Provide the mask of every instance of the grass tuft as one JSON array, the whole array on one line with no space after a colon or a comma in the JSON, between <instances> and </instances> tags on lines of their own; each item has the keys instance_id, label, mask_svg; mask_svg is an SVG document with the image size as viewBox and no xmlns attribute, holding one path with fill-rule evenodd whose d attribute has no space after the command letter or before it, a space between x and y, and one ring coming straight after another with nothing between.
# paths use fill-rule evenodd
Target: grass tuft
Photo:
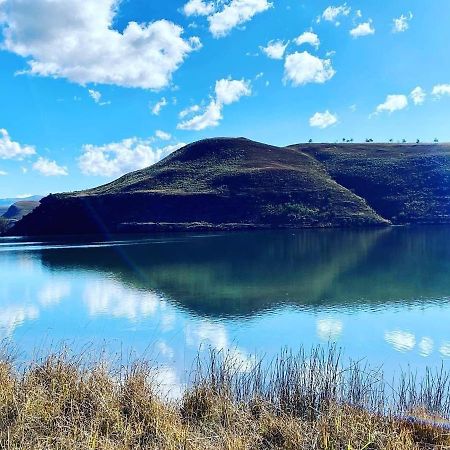
<instances>
[{"instance_id":1,"label":"grass tuft","mask_svg":"<svg viewBox=\"0 0 450 450\"><path fill-rule=\"evenodd\" d=\"M19 369L8 355L0 357L0 449L100 449L104 450L133 449L193 449L261 450L265 449L378 450L442 449L450 447L449 397L449 376L444 370L428 371L421 380L414 374L404 374L394 384L386 382L380 372L360 363L343 364L340 352L333 348L297 352L283 351L273 361L255 360L251 363L236 360L232 354L212 351L206 359L198 358L191 383L180 398L174 400L160 394L154 367L148 363L140 362L110 369L102 362L88 364L83 356L76 357L65 351L53 354Z\"/></svg>"}]
</instances>

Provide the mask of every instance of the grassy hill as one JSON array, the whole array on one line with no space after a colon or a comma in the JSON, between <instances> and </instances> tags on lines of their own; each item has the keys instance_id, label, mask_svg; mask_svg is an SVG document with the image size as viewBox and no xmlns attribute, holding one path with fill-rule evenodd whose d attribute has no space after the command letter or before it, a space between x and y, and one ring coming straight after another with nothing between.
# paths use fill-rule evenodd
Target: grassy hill
<instances>
[{"instance_id":1,"label":"grassy hill","mask_svg":"<svg viewBox=\"0 0 450 450\"><path fill-rule=\"evenodd\" d=\"M396 224L415 223L450 223L450 144L376 144L306 145L291 146L310 155L320 162L335 181L365 199L370 206L382 216Z\"/></svg>"},{"instance_id":2,"label":"grassy hill","mask_svg":"<svg viewBox=\"0 0 450 450\"><path fill-rule=\"evenodd\" d=\"M247 228L354 226L387 224L386 220L381 217L361 198L332 179L322 164L310 155L296 149L275 147L251 141L243 138L233 139L222 138L200 141L182 148L154 166L128 174L111 183L92 189L73 193L53 195L43 199L41 206L14 227L13 232L19 234L61 234L120 232L183 229L224 229Z\"/></svg>"},{"instance_id":3,"label":"grassy hill","mask_svg":"<svg viewBox=\"0 0 450 450\"><path fill-rule=\"evenodd\" d=\"M450 223L450 145L341 144L302 144L285 147L276 147L240 138L217 138L196 142L186 146L153 166L127 174L112 182L89 190L48 196L42 202L40 207L17 223L12 230L12 234L60 234L142 232L165 230L193 230L359 226L417 223Z\"/></svg>"}]
</instances>

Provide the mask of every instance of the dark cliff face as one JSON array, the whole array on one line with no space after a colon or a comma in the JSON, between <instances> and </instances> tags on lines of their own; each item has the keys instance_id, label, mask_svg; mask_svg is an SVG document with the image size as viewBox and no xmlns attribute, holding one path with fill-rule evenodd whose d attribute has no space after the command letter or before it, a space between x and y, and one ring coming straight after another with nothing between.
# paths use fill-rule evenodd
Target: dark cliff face
<instances>
[{"instance_id":1,"label":"dark cliff face","mask_svg":"<svg viewBox=\"0 0 450 450\"><path fill-rule=\"evenodd\" d=\"M337 145L300 145L283 148L266 145L241 138L235 139L222 138L200 141L182 148L154 166L125 175L117 180L94 189L72 193L52 195L42 200L41 206L17 223L9 233L20 235L103 233L164 230L299 227L364 226L394 223L438 223L450 222L449 182L450 148L446 146L370 145L357 144Z\"/></svg>"}]
</instances>

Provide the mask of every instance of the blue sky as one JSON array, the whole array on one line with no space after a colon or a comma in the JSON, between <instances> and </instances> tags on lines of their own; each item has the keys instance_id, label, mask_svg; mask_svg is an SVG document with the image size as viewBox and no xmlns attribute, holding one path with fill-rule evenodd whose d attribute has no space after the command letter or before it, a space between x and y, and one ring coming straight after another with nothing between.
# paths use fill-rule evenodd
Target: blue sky
<instances>
[{"instance_id":1,"label":"blue sky","mask_svg":"<svg viewBox=\"0 0 450 450\"><path fill-rule=\"evenodd\" d=\"M447 0L399 0L387 2L368 0L337 2L326 0L172 0L168 2L144 0L0 0L0 197L74 190L104 183L126 172L152 164L183 144L211 136L244 136L279 146L308 141L333 142L342 138L386 140L450 140L450 57L448 52L450 4Z\"/></svg>"}]
</instances>

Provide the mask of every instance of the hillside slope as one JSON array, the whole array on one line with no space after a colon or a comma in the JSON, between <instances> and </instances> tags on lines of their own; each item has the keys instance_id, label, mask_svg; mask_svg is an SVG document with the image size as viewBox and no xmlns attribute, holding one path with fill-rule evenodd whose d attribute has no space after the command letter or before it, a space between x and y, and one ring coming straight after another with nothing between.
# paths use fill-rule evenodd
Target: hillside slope
<instances>
[{"instance_id":1,"label":"hillside slope","mask_svg":"<svg viewBox=\"0 0 450 450\"><path fill-rule=\"evenodd\" d=\"M107 233L163 230L307 227L382 225L389 223L375 212L363 199L332 179L323 165L312 156L295 148L283 148L266 145L241 138L220 138L196 142L177 151L154 166L128 174L111 183L89 190L72 193L52 195L43 199L39 208L15 225L10 233L27 235L54 234Z\"/></svg>"},{"instance_id":2,"label":"hillside slope","mask_svg":"<svg viewBox=\"0 0 450 450\"><path fill-rule=\"evenodd\" d=\"M300 144L290 147L310 155L320 162L335 181L365 199L370 206L382 216L396 224L417 223L450 223L450 144L343 144L339 145L321 144Z\"/></svg>"}]
</instances>

